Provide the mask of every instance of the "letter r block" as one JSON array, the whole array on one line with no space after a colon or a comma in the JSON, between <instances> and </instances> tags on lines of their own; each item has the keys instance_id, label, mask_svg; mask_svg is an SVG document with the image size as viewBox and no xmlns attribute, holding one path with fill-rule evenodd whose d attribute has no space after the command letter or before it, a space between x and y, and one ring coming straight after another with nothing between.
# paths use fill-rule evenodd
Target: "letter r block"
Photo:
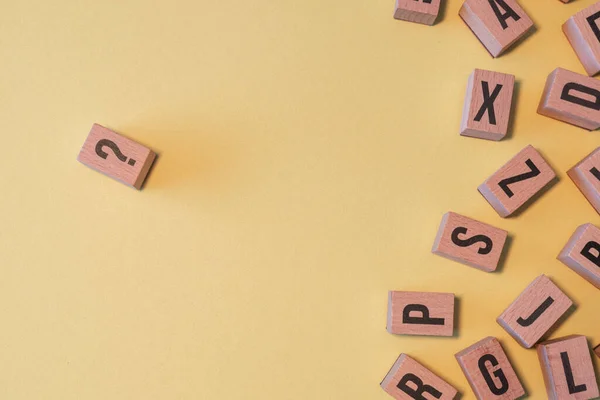
<instances>
[{"instance_id":1,"label":"letter r block","mask_svg":"<svg viewBox=\"0 0 600 400\"><path fill-rule=\"evenodd\" d=\"M588 223L578 227L565 246L557 258L600 290L600 229L593 225Z\"/></svg>"},{"instance_id":2,"label":"letter r block","mask_svg":"<svg viewBox=\"0 0 600 400\"><path fill-rule=\"evenodd\" d=\"M600 21L600 1L580 11L567 20L562 27L563 31L589 76L592 76L600 72L600 28L598 24Z\"/></svg>"},{"instance_id":3,"label":"letter r block","mask_svg":"<svg viewBox=\"0 0 600 400\"><path fill-rule=\"evenodd\" d=\"M600 147L599 147L568 171L567 174L586 198L600 215Z\"/></svg>"},{"instance_id":4,"label":"letter r block","mask_svg":"<svg viewBox=\"0 0 600 400\"><path fill-rule=\"evenodd\" d=\"M388 301L387 328L389 333L395 334L441 336L452 336L454 327L454 294L448 293L418 292L396 291L389 291Z\"/></svg>"},{"instance_id":5,"label":"letter r block","mask_svg":"<svg viewBox=\"0 0 600 400\"><path fill-rule=\"evenodd\" d=\"M444 215L432 248L433 253L460 263L488 272L492 272L496 270L508 236L507 232L498 228L452 212L448 212Z\"/></svg>"},{"instance_id":6,"label":"letter r block","mask_svg":"<svg viewBox=\"0 0 600 400\"><path fill-rule=\"evenodd\" d=\"M570 336L545 342L537 346L537 351L543 374L549 400L576 399L591 399L599 396L599 391L589 347L585 336L577 335Z\"/></svg>"}]
</instances>

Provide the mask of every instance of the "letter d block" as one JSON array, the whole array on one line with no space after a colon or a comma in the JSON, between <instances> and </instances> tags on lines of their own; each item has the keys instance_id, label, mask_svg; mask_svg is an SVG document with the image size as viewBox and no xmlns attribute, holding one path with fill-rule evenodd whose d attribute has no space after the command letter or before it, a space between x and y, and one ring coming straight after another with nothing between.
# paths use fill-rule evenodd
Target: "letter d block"
<instances>
[{"instance_id":1,"label":"letter d block","mask_svg":"<svg viewBox=\"0 0 600 400\"><path fill-rule=\"evenodd\" d=\"M438 16L440 7L440 0L396 0L394 16L395 19L403 20L428 25L433 25Z\"/></svg>"},{"instance_id":2,"label":"letter d block","mask_svg":"<svg viewBox=\"0 0 600 400\"><path fill-rule=\"evenodd\" d=\"M557 258L595 286L600 289L600 229L591 224L584 224L576 229L574 233Z\"/></svg>"},{"instance_id":3,"label":"letter d block","mask_svg":"<svg viewBox=\"0 0 600 400\"><path fill-rule=\"evenodd\" d=\"M418 335L441 336L453 336L454 308L454 294L448 293L417 292L395 291L389 291L388 303L387 328L389 333L395 334Z\"/></svg>"},{"instance_id":4,"label":"letter d block","mask_svg":"<svg viewBox=\"0 0 600 400\"><path fill-rule=\"evenodd\" d=\"M600 215L600 147L599 147L567 172L567 174L586 198Z\"/></svg>"},{"instance_id":5,"label":"letter d block","mask_svg":"<svg viewBox=\"0 0 600 400\"><path fill-rule=\"evenodd\" d=\"M384 391L397 400L410 400L432 398L443 400L451 400L455 398L458 392L454 387L447 383L421 364L405 354L401 354L388 373L380 385Z\"/></svg>"},{"instance_id":6,"label":"letter d block","mask_svg":"<svg viewBox=\"0 0 600 400\"><path fill-rule=\"evenodd\" d=\"M552 328L572 305L572 301L545 275L541 275L532 282L502 314L497 318L497 322L518 342L525 348L531 348Z\"/></svg>"},{"instance_id":7,"label":"letter d block","mask_svg":"<svg viewBox=\"0 0 600 400\"><path fill-rule=\"evenodd\" d=\"M576 13L564 23L562 27L563 31L585 69L590 77L600 72L600 29L598 24L600 21L600 1Z\"/></svg>"},{"instance_id":8,"label":"letter d block","mask_svg":"<svg viewBox=\"0 0 600 400\"><path fill-rule=\"evenodd\" d=\"M449 211L443 217L432 249L433 253L460 263L489 272L496 271L507 237L507 232L489 225Z\"/></svg>"},{"instance_id":9,"label":"letter d block","mask_svg":"<svg viewBox=\"0 0 600 400\"><path fill-rule=\"evenodd\" d=\"M566 70L561 68L556 68L548 77L545 86L538 108L537 112L542 115L590 130L594 130L600 127L600 81L590 77Z\"/></svg>"},{"instance_id":10,"label":"letter d block","mask_svg":"<svg viewBox=\"0 0 600 400\"><path fill-rule=\"evenodd\" d=\"M482 400L495 399L504 399L508 400L517 399L524 395L525 391L521 383L507 357L501 345L497 339L493 337L488 337L478 342L455 355L458 362L470 385L477 399Z\"/></svg>"},{"instance_id":11,"label":"letter d block","mask_svg":"<svg viewBox=\"0 0 600 400\"><path fill-rule=\"evenodd\" d=\"M574 399L591 399L599 396L599 392L589 347L585 336L574 335L542 343L536 348L543 374L549 400Z\"/></svg>"}]
</instances>

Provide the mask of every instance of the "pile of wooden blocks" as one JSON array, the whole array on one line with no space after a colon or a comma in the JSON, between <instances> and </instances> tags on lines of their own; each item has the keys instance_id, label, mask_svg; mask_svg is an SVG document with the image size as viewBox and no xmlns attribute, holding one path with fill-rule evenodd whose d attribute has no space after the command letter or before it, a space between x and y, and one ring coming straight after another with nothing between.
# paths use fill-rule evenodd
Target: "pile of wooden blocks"
<instances>
[{"instance_id":1,"label":"pile of wooden blocks","mask_svg":"<svg viewBox=\"0 0 600 400\"><path fill-rule=\"evenodd\" d=\"M600 395L587 338L581 335L574 335L540 343L547 334L569 315L574 303L548 276L540 275L497 317L497 321L524 349L536 346L549 399L592 399ZM563 26L563 30L589 76L558 68L549 74L538 108L540 114L590 130L600 128L600 81L591 77L600 71L600 1L572 16ZM508 217L533 201L557 179L555 173L539 152L533 146L527 146L481 184L477 189L501 217ZM501 140L507 134L515 79L513 75L476 69L469 77L460 134L488 140ZM433 245L433 253L487 272L494 272L498 266L508 235L506 231L449 211L443 218ZM454 334L454 293L441 293L390 291L388 300L387 329L391 334L412 335L450 336ZM499 341L493 337L487 337L456 354L456 359L472 389L478 399L518 399L526 393ZM459 11L460 16L493 57L499 56L531 30L533 22L515 0L466 0ZM396 399L454 399L458 393L456 389L407 354L401 354L381 383L382 388ZM561 261L600 290L600 229L590 223L578 227L557 257ZM600 147L568 171L568 175L594 208L600 214ZM395 18L430 25L434 24L439 12L440 0L396 0ZM600 345L594 351L600 357Z\"/></svg>"}]
</instances>

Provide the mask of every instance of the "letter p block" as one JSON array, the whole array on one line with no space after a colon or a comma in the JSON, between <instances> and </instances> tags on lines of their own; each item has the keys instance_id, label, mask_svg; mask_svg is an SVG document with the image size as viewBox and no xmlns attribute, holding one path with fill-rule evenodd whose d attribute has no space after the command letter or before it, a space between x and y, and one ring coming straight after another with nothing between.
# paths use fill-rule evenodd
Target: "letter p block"
<instances>
[{"instance_id":1,"label":"letter p block","mask_svg":"<svg viewBox=\"0 0 600 400\"><path fill-rule=\"evenodd\" d=\"M441 336L452 336L454 327L454 294L448 293L417 292L397 291L389 291L388 301L387 328L389 333L395 334Z\"/></svg>"},{"instance_id":2,"label":"letter p block","mask_svg":"<svg viewBox=\"0 0 600 400\"><path fill-rule=\"evenodd\" d=\"M591 224L584 224L576 229L572 236L557 258L600 290L600 229Z\"/></svg>"}]
</instances>

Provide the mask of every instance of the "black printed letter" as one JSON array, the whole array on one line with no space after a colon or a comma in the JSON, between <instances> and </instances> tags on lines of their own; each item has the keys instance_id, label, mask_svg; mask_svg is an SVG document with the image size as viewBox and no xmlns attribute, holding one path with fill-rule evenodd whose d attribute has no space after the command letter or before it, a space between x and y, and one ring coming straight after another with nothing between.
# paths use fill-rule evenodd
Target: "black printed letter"
<instances>
[{"instance_id":1,"label":"black printed letter","mask_svg":"<svg viewBox=\"0 0 600 400\"><path fill-rule=\"evenodd\" d=\"M501 387L497 387L494 382L494 381L486 367L486 362L488 362L494 367L499 364L497 360L493 355L489 354L485 354L479 359L478 364L480 370L489 388L492 393L498 396L508 392L509 384L506 377L501 368L493 372L493 374L500 382Z\"/></svg>"},{"instance_id":2,"label":"black printed letter","mask_svg":"<svg viewBox=\"0 0 600 400\"><path fill-rule=\"evenodd\" d=\"M569 391L569 394L572 394L587 391L587 386L584 384L579 385L575 385L574 378L570 363L569 357L567 352L561 352L560 354L566 378Z\"/></svg>"},{"instance_id":3,"label":"black printed letter","mask_svg":"<svg viewBox=\"0 0 600 400\"><path fill-rule=\"evenodd\" d=\"M600 110L600 91L574 82L566 83L561 93L561 99L566 101L586 107L597 111ZM596 100L594 102L584 99L575 96L569 93L572 90L577 91L583 93L593 96Z\"/></svg>"},{"instance_id":4,"label":"black printed letter","mask_svg":"<svg viewBox=\"0 0 600 400\"><path fill-rule=\"evenodd\" d=\"M517 323L523 327L527 327L533 324L545 311L547 309L553 304L554 300L550 295L530 316L525 319L521 317L517 318Z\"/></svg>"},{"instance_id":5,"label":"black printed letter","mask_svg":"<svg viewBox=\"0 0 600 400\"><path fill-rule=\"evenodd\" d=\"M478 253L483 255L488 254L491 252L493 245L492 240L488 236L482 235L475 235L470 238L466 239L460 239L458 235L467 233L467 227L458 227L453 230L451 235L451 239L454 244L460 247L467 247L471 245L475 244L482 241L485 245L478 249Z\"/></svg>"},{"instance_id":6,"label":"black printed letter","mask_svg":"<svg viewBox=\"0 0 600 400\"><path fill-rule=\"evenodd\" d=\"M427 393L438 399L442 397L442 393L433 387L429 385L423 384L423 381L415 375L411 373L407 373L409 374L404 375L400 381L397 385L398 388L407 394L412 398L416 400L427 400L427 398L423 396L423 393ZM409 382L416 386L415 390L407 385Z\"/></svg>"},{"instance_id":7,"label":"black printed letter","mask_svg":"<svg viewBox=\"0 0 600 400\"><path fill-rule=\"evenodd\" d=\"M589 241L584 247L581 252L582 255L587 259L592 262L597 266L600 267L600 244L594 241ZM590 250L594 249L597 253L598 251L598 256L594 255Z\"/></svg>"},{"instance_id":8,"label":"black printed letter","mask_svg":"<svg viewBox=\"0 0 600 400\"><path fill-rule=\"evenodd\" d=\"M429 318L429 309L425 305L419 304L407 304L403 310L403 318L402 322L408 324L436 325L444 325L446 319L442 318ZM412 311L421 313L421 317L411 317L410 314Z\"/></svg>"},{"instance_id":9,"label":"black printed letter","mask_svg":"<svg viewBox=\"0 0 600 400\"><path fill-rule=\"evenodd\" d=\"M520 20L520 16L502 0L488 0L490 5L492 8L495 14L503 29L507 29L508 26L506 22L507 18L512 18L516 21ZM505 11L503 15L498 6L503 7L501 8Z\"/></svg>"},{"instance_id":10,"label":"black printed letter","mask_svg":"<svg viewBox=\"0 0 600 400\"><path fill-rule=\"evenodd\" d=\"M482 118L487 109L490 124L496 125L496 121L494 107L494 102L496 98L502 89L503 85L499 84L496 85L491 95L490 96L489 89L489 85L487 81L482 81L482 86L484 101L474 119L475 121L479 122Z\"/></svg>"},{"instance_id":11,"label":"black printed letter","mask_svg":"<svg viewBox=\"0 0 600 400\"><path fill-rule=\"evenodd\" d=\"M595 35L598 40L600 41L600 30L597 25L596 22L597 19L600 18L600 12L596 12L586 18L587 21Z\"/></svg>"},{"instance_id":12,"label":"black printed letter","mask_svg":"<svg viewBox=\"0 0 600 400\"><path fill-rule=\"evenodd\" d=\"M514 193L512 191L508 186L509 185L515 183L535 177L540 174L539 170L533 162L528 158L525 163L530 169L530 172L529 172L512 177L501 180L498 184L500 187L506 194L509 198L513 197Z\"/></svg>"}]
</instances>

